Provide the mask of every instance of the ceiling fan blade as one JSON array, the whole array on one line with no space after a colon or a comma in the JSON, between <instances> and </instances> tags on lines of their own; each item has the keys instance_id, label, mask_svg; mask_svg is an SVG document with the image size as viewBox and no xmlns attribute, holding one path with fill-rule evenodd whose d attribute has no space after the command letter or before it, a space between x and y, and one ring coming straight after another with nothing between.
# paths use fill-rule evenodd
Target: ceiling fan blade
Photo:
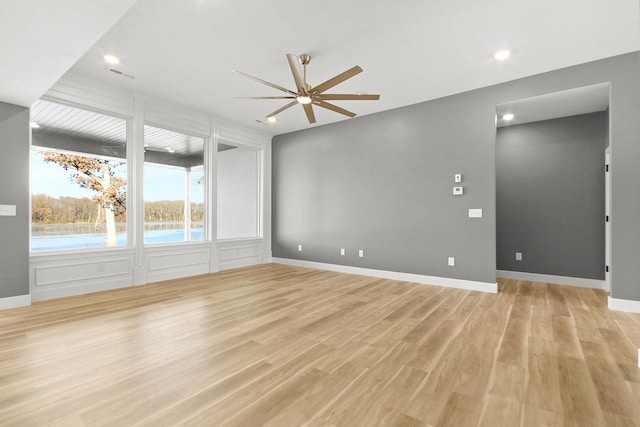
<instances>
[{"instance_id":1,"label":"ceiling fan blade","mask_svg":"<svg viewBox=\"0 0 640 427\"><path fill-rule=\"evenodd\" d=\"M296 101L294 101L290 103L267 115L266 117L272 117L289 108L299 103Z\"/></svg>"},{"instance_id":2,"label":"ceiling fan blade","mask_svg":"<svg viewBox=\"0 0 640 427\"><path fill-rule=\"evenodd\" d=\"M296 99L296 97L294 96L267 96L263 97L233 97L233 99Z\"/></svg>"},{"instance_id":3,"label":"ceiling fan blade","mask_svg":"<svg viewBox=\"0 0 640 427\"><path fill-rule=\"evenodd\" d=\"M242 75L248 78L258 82L279 90L288 93L292 95L297 95L297 93L278 85L269 82L258 78L247 74L236 70L233 71L236 73Z\"/></svg>"},{"instance_id":4,"label":"ceiling fan blade","mask_svg":"<svg viewBox=\"0 0 640 427\"><path fill-rule=\"evenodd\" d=\"M381 95L365 94L320 94L315 97L321 100L379 100Z\"/></svg>"},{"instance_id":5,"label":"ceiling fan blade","mask_svg":"<svg viewBox=\"0 0 640 427\"><path fill-rule=\"evenodd\" d=\"M308 119L309 123L311 124L316 122L315 116L311 104L302 104L303 107Z\"/></svg>"},{"instance_id":6,"label":"ceiling fan blade","mask_svg":"<svg viewBox=\"0 0 640 427\"><path fill-rule=\"evenodd\" d=\"M355 66L350 69L330 79L311 89L311 92L321 93L335 86L356 75L363 71L362 67Z\"/></svg>"},{"instance_id":7,"label":"ceiling fan blade","mask_svg":"<svg viewBox=\"0 0 640 427\"><path fill-rule=\"evenodd\" d=\"M307 91L306 85L303 78L300 73L300 70L298 66L298 61L296 56L291 54L286 54L296 86L299 93L306 93Z\"/></svg>"},{"instance_id":8,"label":"ceiling fan blade","mask_svg":"<svg viewBox=\"0 0 640 427\"><path fill-rule=\"evenodd\" d=\"M355 117L356 113L351 112L347 110L332 104L325 102L321 100L317 100L312 103L319 106L333 111L350 117Z\"/></svg>"}]
</instances>

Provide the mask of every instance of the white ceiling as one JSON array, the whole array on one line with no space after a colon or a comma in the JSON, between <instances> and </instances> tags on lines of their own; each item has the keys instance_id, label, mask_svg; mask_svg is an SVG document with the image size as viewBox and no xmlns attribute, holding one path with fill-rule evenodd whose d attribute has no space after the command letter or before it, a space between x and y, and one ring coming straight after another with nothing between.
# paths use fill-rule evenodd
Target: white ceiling
<instances>
[{"instance_id":1,"label":"white ceiling","mask_svg":"<svg viewBox=\"0 0 640 427\"><path fill-rule=\"evenodd\" d=\"M47 0L0 0L0 101L25 106L29 106L59 80L78 59L101 37L105 34L137 0L120 0L98 1L76 0L55 1Z\"/></svg>"},{"instance_id":2,"label":"white ceiling","mask_svg":"<svg viewBox=\"0 0 640 427\"><path fill-rule=\"evenodd\" d=\"M296 106L278 115L278 122L273 125L255 122L287 102L275 100L240 100L233 97L281 95L279 91L252 81L232 72L238 70L291 89L295 86L284 54L310 53L313 59L308 67L308 82L314 86L355 65L360 65L365 71L327 92L334 93L380 93L381 101L334 101L338 105L361 115L369 114L594 60L638 50L640 46L640 12L637 0L483 0L405 0L401 2L386 0L267 0L139 0L102 38L81 57L70 72L209 113L227 120L274 135L348 119L334 112L315 108L317 124L309 125L301 108ZM48 32L36 32L37 38L64 50L72 45L67 37L61 36L47 24ZM131 79L107 72L102 56L106 53L116 53L121 59L120 70L137 78ZM16 42L26 62L39 63L38 57L30 49L34 42L25 36ZM504 62L494 61L491 53L502 48L512 49L513 55ZM52 16L53 23L63 28L77 12L67 11L66 17ZM87 13L86 1L74 0L75 7ZM58 78L46 67L38 67L36 71ZM12 18L3 12L0 27ZM40 20L28 24L30 28L36 27ZM21 72L21 64L13 74Z\"/></svg>"}]
</instances>

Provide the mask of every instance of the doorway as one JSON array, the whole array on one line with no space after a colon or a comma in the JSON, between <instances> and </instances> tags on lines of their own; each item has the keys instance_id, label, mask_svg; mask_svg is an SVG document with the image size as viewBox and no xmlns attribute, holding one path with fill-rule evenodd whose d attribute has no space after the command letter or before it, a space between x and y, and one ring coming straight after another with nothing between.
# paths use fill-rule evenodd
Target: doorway
<instances>
[{"instance_id":1,"label":"doorway","mask_svg":"<svg viewBox=\"0 0 640 427\"><path fill-rule=\"evenodd\" d=\"M608 264L607 212L608 182L602 172L605 161L604 153L609 144L609 83L604 83L500 104L496 108L496 242L497 277L591 287L608 290L609 283L605 268Z\"/></svg>"}]
</instances>

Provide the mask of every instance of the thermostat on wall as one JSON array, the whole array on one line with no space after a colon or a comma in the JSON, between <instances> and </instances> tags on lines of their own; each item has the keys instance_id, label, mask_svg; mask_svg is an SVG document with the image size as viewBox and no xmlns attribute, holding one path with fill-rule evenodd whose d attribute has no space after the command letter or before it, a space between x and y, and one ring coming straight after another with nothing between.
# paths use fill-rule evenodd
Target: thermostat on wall
<instances>
[{"instance_id":1,"label":"thermostat on wall","mask_svg":"<svg viewBox=\"0 0 640 427\"><path fill-rule=\"evenodd\" d=\"M453 187L453 195L462 195L463 193L463 187L461 186L457 186L459 187Z\"/></svg>"}]
</instances>

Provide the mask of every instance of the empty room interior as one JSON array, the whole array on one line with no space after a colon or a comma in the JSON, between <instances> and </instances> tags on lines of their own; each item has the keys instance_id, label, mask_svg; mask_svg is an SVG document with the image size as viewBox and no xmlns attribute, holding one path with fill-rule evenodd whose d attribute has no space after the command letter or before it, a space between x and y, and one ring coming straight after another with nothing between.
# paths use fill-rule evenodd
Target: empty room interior
<instances>
[{"instance_id":1,"label":"empty room interior","mask_svg":"<svg viewBox=\"0 0 640 427\"><path fill-rule=\"evenodd\" d=\"M197 0L32 1L0 3L0 148L0 425L10 426L640 426L640 5L636 0L509 2L279 0L274 2Z\"/></svg>"}]
</instances>

